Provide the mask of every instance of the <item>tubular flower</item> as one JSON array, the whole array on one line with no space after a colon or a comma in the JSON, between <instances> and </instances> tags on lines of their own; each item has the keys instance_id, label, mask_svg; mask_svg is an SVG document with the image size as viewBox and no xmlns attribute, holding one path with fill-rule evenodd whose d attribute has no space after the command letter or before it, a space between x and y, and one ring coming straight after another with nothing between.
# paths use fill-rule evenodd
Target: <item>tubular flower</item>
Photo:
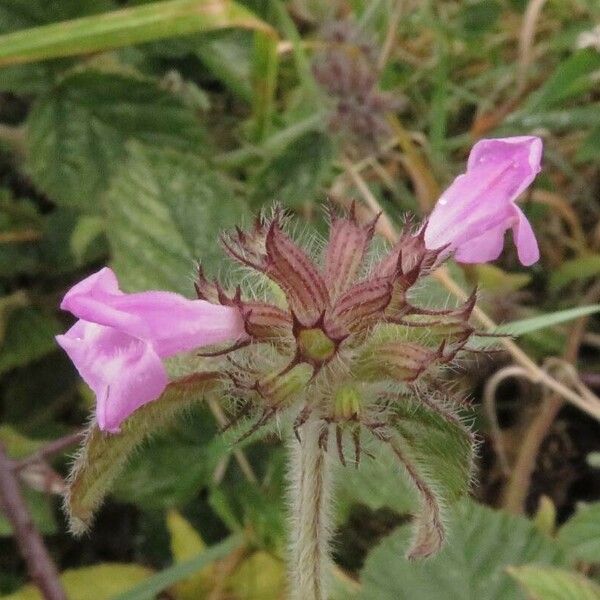
<instances>
[{"instance_id":1,"label":"tubular flower","mask_svg":"<svg viewBox=\"0 0 600 600\"><path fill-rule=\"evenodd\" d=\"M456 260L466 263L482 263L497 259L502 251L505 232L511 228L520 262L528 267L539 259L539 250L533 230L520 208L515 204L515 200L532 182L539 171L542 154L542 139L531 136L520 136L500 139L484 139L475 144L470 154L466 173L458 176L440 198L428 220L425 231L425 244L428 249L446 248L447 252L453 252Z\"/></svg>"},{"instance_id":2,"label":"tubular flower","mask_svg":"<svg viewBox=\"0 0 600 600\"><path fill-rule=\"evenodd\" d=\"M96 412L98 425L102 430L114 433L119 431L120 424L137 408L159 397L169 380L161 359L210 344L235 340L243 334L243 321L237 309L211 304L201 300L189 300L175 293L155 291L127 294L119 290L117 278L111 269L104 268L74 286L64 297L60 306L80 319L64 334L56 337L58 343L66 351L82 377L95 393L97 400Z\"/></svg>"}]
</instances>

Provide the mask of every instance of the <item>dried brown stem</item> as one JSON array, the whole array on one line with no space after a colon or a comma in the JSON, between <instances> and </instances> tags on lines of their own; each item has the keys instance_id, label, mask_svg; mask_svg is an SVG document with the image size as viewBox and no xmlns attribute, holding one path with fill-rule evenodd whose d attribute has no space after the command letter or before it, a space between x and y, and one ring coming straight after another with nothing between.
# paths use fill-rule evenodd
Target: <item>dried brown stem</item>
<instances>
[{"instance_id":1,"label":"dried brown stem","mask_svg":"<svg viewBox=\"0 0 600 600\"><path fill-rule=\"evenodd\" d=\"M0 443L0 499L3 511L13 528L15 539L21 553L27 564L29 575L46 600L68 600L60 582L58 572L39 532L36 528L28 510L17 479L12 467L12 462L6 454L4 447Z\"/></svg>"}]
</instances>

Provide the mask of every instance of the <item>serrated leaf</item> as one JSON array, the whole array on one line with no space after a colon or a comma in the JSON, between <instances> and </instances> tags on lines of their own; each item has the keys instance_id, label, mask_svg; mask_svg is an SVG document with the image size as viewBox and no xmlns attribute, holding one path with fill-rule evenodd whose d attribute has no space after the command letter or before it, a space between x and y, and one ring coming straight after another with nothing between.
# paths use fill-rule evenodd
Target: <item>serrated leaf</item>
<instances>
[{"instance_id":1,"label":"serrated leaf","mask_svg":"<svg viewBox=\"0 0 600 600\"><path fill-rule=\"evenodd\" d=\"M600 501L589 505L580 507L575 514L559 529L557 537L567 550L571 554L577 558L589 562L600 563Z\"/></svg>"},{"instance_id":2,"label":"serrated leaf","mask_svg":"<svg viewBox=\"0 0 600 600\"><path fill-rule=\"evenodd\" d=\"M0 37L0 65L9 65L107 50L188 33L238 27L264 31L276 35L271 27L259 19L242 5L230 0L172 0L131 7L95 16L80 18L17 32Z\"/></svg>"},{"instance_id":3,"label":"serrated leaf","mask_svg":"<svg viewBox=\"0 0 600 600\"><path fill-rule=\"evenodd\" d=\"M495 329L495 333L509 335L517 337L582 317L600 312L600 304L596 304L558 311L503 324Z\"/></svg>"},{"instance_id":4,"label":"serrated leaf","mask_svg":"<svg viewBox=\"0 0 600 600\"><path fill-rule=\"evenodd\" d=\"M114 260L114 266L124 286L130 290L145 289L169 289L189 294L195 261L200 260L210 268L223 260L223 255L218 247L218 235L221 230L239 224L246 207L235 198L225 181L202 160L195 156L178 152L150 149L138 144L129 145L129 157L116 174L107 195L108 236Z\"/></svg>"},{"instance_id":5,"label":"serrated leaf","mask_svg":"<svg viewBox=\"0 0 600 600\"><path fill-rule=\"evenodd\" d=\"M148 578L153 572L148 568L133 564L107 563L63 571L60 576L60 580L64 588L69 600L112 600L115 595ZM2 597L2 600L43 600L39 591L34 585L29 584L12 594Z\"/></svg>"},{"instance_id":6,"label":"serrated leaf","mask_svg":"<svg viewBox=\"0 0 600 600\"><path fill-rule=\"evenodd\" d=\"M333 150L331 142L325 134L313 130L292 141L257 173L253 180L252 205L258 207L276 202L280 202L287 206L298 207L305 203L311 203L329 171L333 155Z\"/></svg>"},{"instance_id":7,"label":"serrated leaf","mask_svg":"<svg viewBox=\"0 0 600 600\"><path fill-rule=\"evenodd\" d=\"M131 454L149 435L172 424L180 414L191 406L202 401L205 393L215 382L213 375L209 373L186 376L171 383L160 398L140 408L122 424L120 433L116 435L106 434L100 431L96 425L92 423L80 454L75 460L69 478L69 485L65 505L69 515L71 528L76 533L81 533L89 527L95 513L117 477L123 470Z\"/></svg>"},{"instance_id":8,"label":"serrated leaf","mask_svg":"<svg viewBox=\"0 0 600 600\"><path fill-rule=\"evenodd\" d=\"M107 73L92 68L71 73L64 78L46 95L39 98L29 114L27 122L28 169L36 185L58 203L90 212L99 211L98 195L105 187L116 165L125 155L125 140L134 139L163 148L199 149L202 138L202 131L193 113L178 98L163 90L154 81L116 73Z\"/></svg>"},{"instance_id":9,"label":"serrated leaf","mask_svg":"<svg viewBox=\"0 0 600 600\"><path fill-rule=\"evenodd\" d=\"M0 374L17 367L21 367L41 358L56 349L54 337L60 330L60 325L54 317L46 315L31 306L13 311L9 319L3 341L0 339Z\"/></svg>"},{"instance_id":10,"label":"serrated leaf","mask_svg":"<svg viewBox=\"0 0 600 600\"><path fill-rule=\"evenodd\" d=\"M510 567L507 572L520 583L527 593L530 600L600 600L600 587L596 583L580 574L561 569L531 565L532 566Z\"/></svg>"},{"instance_id":11,"label":"serrated leaf","mask_svg":"<svg viewBox=\"0 0 600 600\"><path fill-rule=\"evenodd\" d=\"M426 561L411 562L403 557L410 540L410 528L404 526L383 541L368 557L361 575L363 588L358 597L367 600L441 600L463 600L467 597L479 600L524 600L524 596L505 572L506 566L526 564L530 562L559 566L565 564L565 557L558 546L537 532L534 526L524 518L493 510L465 500L449 512L449 542L438 555Z\"/></svg>"}]
</instances>

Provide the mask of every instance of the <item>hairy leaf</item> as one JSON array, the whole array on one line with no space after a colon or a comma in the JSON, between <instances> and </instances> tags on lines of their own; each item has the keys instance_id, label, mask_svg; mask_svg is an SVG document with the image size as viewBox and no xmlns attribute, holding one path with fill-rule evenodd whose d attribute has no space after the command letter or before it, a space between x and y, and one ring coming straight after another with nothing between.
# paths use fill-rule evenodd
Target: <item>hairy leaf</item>
<instances>
[{"instance_id":1,"label":"hairy leaf","mask_svg":"<svg viewBox=\"0 0 600 600\"><path fill-rule=\"evenodd\" d=\"M410 539L410 528L405 526L384 540L369 556L361 575L363 588L359 598L366 600L439 600L442 593L445 600L464 600L465 594L478 600L524 600L524 596L505 572L507 566L526 564L530 562L559 566L565 564L565 558L559 546L538 533L533 525L524 518L493 510L465 500L448 513L449 542L438 555L426 561L416 563L407 561L403 556Z\"/></svg>"},{"instance_id":2,"label":"hairy leaf","mask_svg":"<svg viewBox=\"0 0 600 600\"><path fill-rule=\"evenodd\" d=\"M239 223L245 211L243 204L234 197L227 183L204 162L195 156L178 152L150 149L139 144L129 146L129 157L118 171L107 194L108 228L109 243L112 249L115 268L124 286L130 290L161 288L187 293L192 289L194 262L199 259L204 264L218 263L224 257L218 247L219 231Z\"/></svg>"},{"instance_id":3,"label":"hairy leaf","mask_svg":"<svg viewBox=\"0 0 600 600\"><path fill-rule=\"evenodd\" d=\"M445 512L447 507L467 492L471 483L473 467L474 439L467 427L461 424L451 408L436 400L438 413L422 404L406 400L394 408L396 420L395 436L389 443L402 469L402 473L417 494L418 508L415 516L413 541L408 551L409 558L419 558L431 555L440 549L445 539Z\"/></svg>"},{"instance_id":4,"label":"hairy leaf","mask_svg":"<svg viewBox=\"0 0 600 600\"><path fill-rule=\"evenodd\" d=\"M93 422L81 451L74 463L69 478L69 485L65 505L73 532L79 534L85 531L90 525L94 515L119 474L125 466L131 454L149 435L172 424L183 411L196 403L203 401L205 393L217 383L213 373L203 373L182 378L171 383L160 398L142 407L123 423L119 434L113 435L101 432Z\"/></svg>"},{"instance_id":5,"label":"hairy leaf","mask_svg":"<svg viewBox=\"0 0 600 600\"><path fill-rule=\"evenodd\" d=\"M125 157L125 140L134 139L159 147L199 150L203 135L193 111L186 107L178 98L163 90L154 81L120 73L106 73L93 68L74 72L64 78L47 94L38 99L27 119L28 168L36 185L56 201L64 205L91 212L99 210L98 194L105 188L115 167Z\"/></svg>"}]
</instances>

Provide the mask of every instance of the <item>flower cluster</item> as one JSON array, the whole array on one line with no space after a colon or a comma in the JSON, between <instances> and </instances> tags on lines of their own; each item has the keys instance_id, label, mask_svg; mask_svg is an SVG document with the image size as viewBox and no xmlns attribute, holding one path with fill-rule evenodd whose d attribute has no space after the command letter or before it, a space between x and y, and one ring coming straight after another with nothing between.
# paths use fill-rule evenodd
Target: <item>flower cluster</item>
<instances>
[{"instance_id":1,"label":"flower cluster","mask_svg":"<svg viewBox=\"0 0 600 600\"><path fill-rule=\"evenodd\" d=\"M334 106L330 119L330 129L335 132L342 131L347 133L357 142L373 143L388 131L385 114L399 108L399 101L391 95L378 89L377 46L351 21L335 21L324 27L321 35L325 48L316 54L312 66L313 73L317 82L330 98Z\"/></svg>"},{"instance_id":2,"label":"flower cluster","mask_svg":"<svg viewBox=\"0 0 600 600\"><path fill-rule=\"evenodd\" d=\"M539 171L542 144L535 136L482 141L473 148L466 171L445 192L424 226L407 225L396 244L378 261L370 250L377 219L361 224L353 207L348 214L330 214L330 237L321 255L313 258L287 234L285 214L277 208L270 217L259 217L249 231L237 229L221 238L228 256L269 284L263 299L245 296L239 287L229 292L199 273L196 285L197 301L166 292L121 293L114 274L107 267L69 290L61 306L80 319L67 333L57 338L97 397L97 423L103 431L118 432L121 422L142 405L159 397L168 381L162 358L222 343L205 352L202 361L212 361L211 369L220 371L224 387L235 400L233 422L248 414L252 419L246 434L253 433L283 411L292 414L297 437L308 419L322 423L319 444L325 449L331 431L335 431L340 458L344 463L343 438L346 431L354 442L357 463L361 453L360 433L367 430L378 440L388 441L396 414L394 409L419 388L430 392L417 394L426 408L456 423L456 418L435 385L438 368L452 361L476 333L469 320L475 301L474 293L461 308L441 310L417 304L412 297L416 285L451 254L463 262L484 262L495 258L501 253L505 231L511 228L521 263L528 265L538 260L538 247L529 224L514 202Z\"/></svg>"}]
</instances>

